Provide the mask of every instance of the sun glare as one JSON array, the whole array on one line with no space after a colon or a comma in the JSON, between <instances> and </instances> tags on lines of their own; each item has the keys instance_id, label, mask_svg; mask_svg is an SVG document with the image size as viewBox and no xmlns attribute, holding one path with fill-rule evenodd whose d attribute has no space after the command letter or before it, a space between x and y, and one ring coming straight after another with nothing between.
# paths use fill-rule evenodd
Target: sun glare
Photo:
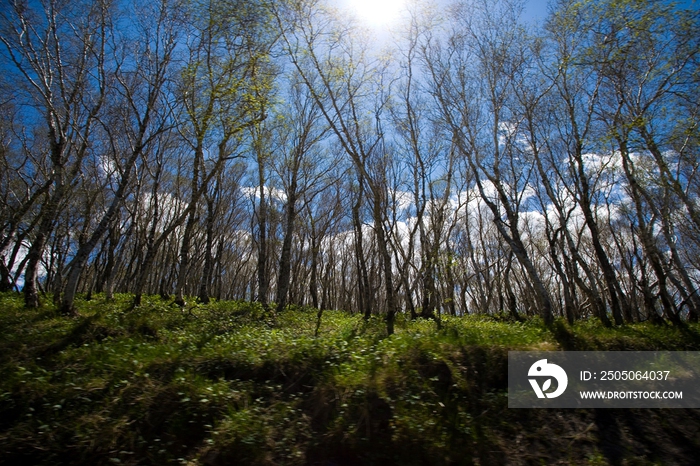
<instances>
[{"instance_id":1,"label":"sun glare","mask_svg":"<svg viewBox=\"0 0 700 466\"><path fill-rule=\"evenodd\" d=\"M400 16L404 8L405 0L348 0L349 8L358 18L361 21L368 25L376 27L381 26L388 25L397 20Z\"/></svg>"}]
</instances>

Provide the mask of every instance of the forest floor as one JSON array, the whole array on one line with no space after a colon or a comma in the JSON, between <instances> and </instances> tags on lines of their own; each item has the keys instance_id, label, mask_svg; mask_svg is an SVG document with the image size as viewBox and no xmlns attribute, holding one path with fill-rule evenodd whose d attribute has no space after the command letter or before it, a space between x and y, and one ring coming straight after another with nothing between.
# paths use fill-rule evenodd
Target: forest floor
<instances>
[{"instance_id":1,"label":"forest floor","mask_svg":"<svg viewBox=\"0 0 700 466\"><path fill-rule=\"evenodd\" d=\"M507 409L507 351L516 350L700 350L700 326L678 328L641 323L607 330L595 322L583 321L571 327L560 321L548 329L540 321L510 322L482 316L443 318L440 330L434 321L399 319L394 336L387 337L382 319L362 320L360 316L338 311L324 311L317 333L317 310L293 308L277 316L265 313L256 303L218 302L181 309L157 297L147 297L139 308L130 309L131 296L123 295L108 303L100 296L78 302L79 317L61 317L49 303L39 310L25 310L19 294L0 294L0 464L52 465L69 464L101 465L180 464L217 466L230 464L391 465L496 464L697 465L700 448L700 409Z\"/></svg>"}]
</instances>

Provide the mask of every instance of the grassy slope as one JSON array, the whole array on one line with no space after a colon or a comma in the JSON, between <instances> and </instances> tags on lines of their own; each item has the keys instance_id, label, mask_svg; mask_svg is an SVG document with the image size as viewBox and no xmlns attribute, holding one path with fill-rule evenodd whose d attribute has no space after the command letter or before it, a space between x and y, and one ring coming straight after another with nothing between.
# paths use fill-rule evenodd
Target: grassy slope
<instances>
[{"instance_id":1,"label":"grassy slope","mask_svg":"<svg viewBox=\"0 0 700 466\"><path fill-rule=\"evenodd\" d=\"M607 330L587 321L570 328L559 322L552 332L537 322L515 323L477 317L444 319L441 331L430 321L399 321L396 334L387 339L380 319L365 324L357 315L325 311L318 337L314 337L316 313L310 310L289 310L273 321L256 304L223 302L181 310L153 297L136 310L128 310L130 297L122 296L110 304L99 298L79 303L80 319L60 318L51 307L36 311L24 310L19 295L0 295L0 464L361 464L695 464L700 446L700 412L696 410L512 410L507 409L507 351L517 349L700 350L700 328L677 329L643 324Z\"/></svg>"}]
</instances>

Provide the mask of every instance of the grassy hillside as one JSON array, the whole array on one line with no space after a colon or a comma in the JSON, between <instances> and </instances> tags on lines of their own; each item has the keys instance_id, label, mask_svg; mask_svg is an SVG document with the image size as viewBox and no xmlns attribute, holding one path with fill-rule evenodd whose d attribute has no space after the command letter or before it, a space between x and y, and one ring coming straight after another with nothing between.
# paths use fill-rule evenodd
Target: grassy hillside
<instances>
[{"instance_id":1,"label":"grassy hillside","mask_svg":"<svg viewBox=\"0 0 700 466\"><path fill-rule=\"evenodd\" d=\"M700 446L700 410L511 410L507 409L507 350L661 350L700 350L700 327L679 329L642 324L607 330L592 322L583 322L571 328L560 322L549 330L537 321L518 323L484 317L444 318L439 331L433 321L398 320L396 334L386 338L382 320L364 322L359 316L337 311L325 311L317 334L317 311L294 308L276 317L264 313L256 304L223 302L181 310L158 298L147 298L142 306L131 311L129 295L108 303L99 297L77 303L81 318L60 317L50 306L38 311L25 310L18 294L0 295L0 464L207 464L316 464L323 465L386 464L695 464Z\"/></svg>"}]
</instances>

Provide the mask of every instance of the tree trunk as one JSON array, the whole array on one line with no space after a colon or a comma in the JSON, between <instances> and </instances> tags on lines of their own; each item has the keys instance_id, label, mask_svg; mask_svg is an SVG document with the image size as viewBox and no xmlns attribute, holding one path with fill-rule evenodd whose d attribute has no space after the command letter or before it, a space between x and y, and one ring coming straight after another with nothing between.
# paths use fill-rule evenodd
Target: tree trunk
<instances>
[{"instance_id":1,"label":"tree trunk","mask_svg":"<svg viewBox=\"0 0 700 466\"><path fill-rule=\"evenodd\" d=\"M258 292L257 301L261 303L264 309L268 310L268 296L270 279L268 269L268 250L267 227L267 202L265 196L265 187L264 168L262 162L258 162L259 189L258 227L259 228L258 247L257 275L258 281Z\"/></svg>"},{"instance_id":2,"label":"tree trunk","mask_svg":"<svg viewBox=\"0 0 700 466\"><path fill-rule=\"evenodd\" d=\"M507 197L497 180L491 180L498 192L500 197L503 201L503 207L509 221L508 230L501 218L501 214L498 207L486 194L483 187L483 183L478 178L478 170L472 164L472 170L476 178L477 186L482 198L494 215L494 221L499 232L509 246L513 253L525 270L529 278L535 294L539 308L539 314L547 325L553 324L553 308L549 294L545 287L530 258L524 245L521 240L517 220L517 215L510 207L507 202Z\"/></svg>"},{"instance_id":3,"label":"tree trunk","mask_svg":"<svg viewBox=\"0 0 700 466\"><path fill-rule=\"evenodd\" d=\"M362 225L360 218L360 210L362 203L364 180L360 174L358 181L359 191L357 197L357 201L353 204L352 211L353 225L355 232L355 259L357 264L359 309L366 321L371 317L371 309L370 300L371 302L369 279L366 261L364 254L364 244Z\"/></svg>"},{"instance_id":4,"label":"tree trunk","mask_svg":"<svg viewBox=\"0 0 700 466\"><path fill-rule=\"evenodd\" d=\"M312 301L312 307L319 309L318 286L318 263L319 249L318 242L316 235L315 221L312 219L310 220L311 226L311 256L309 290Z\"/></svg>"},{"instance_id":5,"label":"tree trunk","mask_svg":"<svg viewBox=\"0 0 700 466\"><path fill-rule=\"evenodd\" d=\"M386 303L387 307L386 314L386 326L388 335L394 334L394 325L397 308L396 296L393 284L393 268L384 226L382 198L382 194L378 187L374 186L372 190L374 195L373 204L373 213L377 243L382 263L384 276L384 284L386 296Z\"/></svg>"},{"instance_id":6,"label":"tree trunk","mask_svg":"<svg viewBox=\"0 0 700 466\"><path fill-rule=\"evenodd\" d=\"M577 186L580 196L580 200L579 204L584 215L585 222L591 235L591 240L596 258L601 269L608 292L613 316L616 325L622 325L624 322L620 302L622 295L614 269L610 262L607 254L602 246L599 229L591 207L592 203L591 194L591 190L588 181L588 176L585 172L585 167L583 159L582 148L578 144L574 156L576 164L577 182Z\"/></svg>"},{"instance_id":7,"label":"tree trunk","mask_svg":"<svg viewBox=\"0 0 700 466\"><path fill-rule=\"evenodd\" d=\"M104 274L105 277L104 290L106 300L110 301L114 299L114 289L117 270L117 262L115 256L115 250L119 242L119 228L114 221L109 233L109 237L108 256ZM125 238L127 242L133 229L130 227Z\"/></svg>"},{"instance_id":8,"label":"tree trunk","mask_svg":"<svg viewBox=\"0 0 700 466\"><path fill-rule=\"evenodd\" d=\"M200 284L199 295L199 301L207 305L210 300L210 288L212 279L214 264L212 252L214 241L214 223L215 217L214 200L210 198L207 198L207 209L205 259L204 268ZM217 191L218 189L218 180L217 182Z\"/></svg>"},{"instance_id":9,"label":"tree trunk","mask_svg":"<svg viewBox=\"0 0 700 466\"><path fill-rule=\"evenodd\" d=\"M291 249L294 230L294 226L297 214L296 209L297 191L297 173L296 169L292 175L292 180L290 188L287 195L286 221L282 249L279 262L279 274L276 298L277 308L278 313L282 312L286 306L287 302L287 296L290 283L291 261Z\"/></svg>"},{"instance_id":10,"label":"tree trunk","mask_svg":"<svg viewBox=\"0 0 700 466\"><path fill-rule=\"evenodd\" d=\"M184 292L188 280L190 261L190 247L191 239L197 219L196 216L196 209L192 209L188 217L184 231L181 245L178 278L176 286L176 293L175 302L179 307L185 307Z\"/></svg>"},{"instance_id":11,"label":"tree trunk","mask_svg":"<svg viewBox=\"0 0 700 466\"><path fill-rule=\"evenodd\" d=\"M48 236L52 230L55 217L58 199L63 196L59 193L54 193L51 199L43 206L41 215L42 219L39 225L38 231L28 251L27 256L28 259L25 271L25 281L23 290L25 305L28 308L38 308L40 303L37 286L38 271Z\"/></svg>"}]
</instances>

